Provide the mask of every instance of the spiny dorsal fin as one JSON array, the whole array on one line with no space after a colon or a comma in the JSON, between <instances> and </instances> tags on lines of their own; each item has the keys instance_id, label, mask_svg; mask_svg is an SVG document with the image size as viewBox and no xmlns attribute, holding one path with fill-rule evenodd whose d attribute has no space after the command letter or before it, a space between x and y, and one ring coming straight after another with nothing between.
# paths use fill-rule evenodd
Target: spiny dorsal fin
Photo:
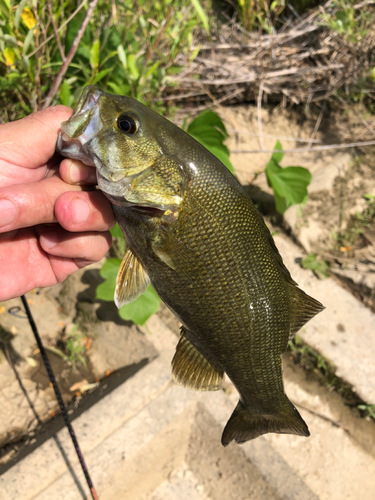
<instances>
[{"instance_id":1,"label":"spiny dorsal fin","mask_svg":"<svg viewBox=\"0 0 375 500\"><path fill-rule=\"evenodd\" d=\"M320 302L308 295L296 286L290 284L290 304L291 316L290 320L291 324L290 329L290 338L292 338L300 329L304 324L308 322L311 318L324 309L324 306Z\"/></svg>"},{"instance_id":2,"label":"spiny dorsal fin","mask_svg":"<svg viewBox=\"0 0 375 500\"><path fill-rule=\"evenodd\" d=\"M128 249L125 254L119 269L116 281L115 300L116 305L119 309L123 305L133 302L140 295L145 292L150 282L149 278L142 264L132 250Z\"/></svg>"},{"instance_id":3,"label":"spiny dorsal fin","mask_svg":"<svg viewBox=\"0 0 375 500\"><path fill-rule=\"evenodd\" d=\"M178 383L196 390L218 390L221 388L224 372L220 370L215 369L211 364L185 336L183 333L176 348L176 352L172 361L172 373L175 381Z\"/></svg>"}]
</instances>

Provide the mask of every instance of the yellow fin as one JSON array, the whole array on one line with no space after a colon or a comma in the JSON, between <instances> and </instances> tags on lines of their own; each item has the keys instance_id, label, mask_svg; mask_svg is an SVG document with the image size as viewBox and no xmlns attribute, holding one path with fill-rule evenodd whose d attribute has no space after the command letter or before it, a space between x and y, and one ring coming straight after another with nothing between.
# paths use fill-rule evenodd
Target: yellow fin
<instances>
[{"instance_id":1,"label":"yellow fin","mask_svg":"<svg viewBox=\"0 0 375 500\"><path fill-rule=\"evenodd\" d=\"M290 304L291 314L290 339L300 330L300 328L314 316L325 308L319 301L308 295L296 286L292 285L290 287Z\"/></svg>"},{"instance_id":2,"label":"yellow fin","mask_svg":"<svg viewBox=\"0 0 375 500\"><path fill-rule=\"evenodd\" d=\"M117 307L119 308L124 305L132 302L145 291L150 283L150 280L142 264L132 250L128 249L125 254L117 275L116 284L115 297L114 299Z\"/></svg>"},{"instance_id":3,"label":"yellow fin","mask_svg":"<svg viewBox=\"0 0 375 500\"><path fill-rule=\"evenodd\" d=\"M213 367L211 364L183 334L176 348L176 352L172 361L172 372L174 380L178 383L196 390L218 390L221 388L224 372Z\"/></svg>"}]
</instances>

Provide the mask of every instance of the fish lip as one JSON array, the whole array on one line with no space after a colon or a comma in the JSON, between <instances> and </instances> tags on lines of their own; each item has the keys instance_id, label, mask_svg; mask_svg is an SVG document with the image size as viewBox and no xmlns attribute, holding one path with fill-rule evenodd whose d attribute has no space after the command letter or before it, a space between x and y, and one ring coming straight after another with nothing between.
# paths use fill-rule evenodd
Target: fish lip
<instances>
[{"instance_id":1,"label":"fish lip","mask_svg":"<svg viewBox=\"0 0 375 500\"><path fill-rule=\"evenodd\" d=\"M66 121L62 122L57 144L57 150L62 153L73 155L79 159L82 159L78 156L84 154L83 148L89 142L98 134L103 127L99 112L99 101L103 93L100 89L94 86L87 86L79 101L72 116Z\"/></svg>"}]
</instances>

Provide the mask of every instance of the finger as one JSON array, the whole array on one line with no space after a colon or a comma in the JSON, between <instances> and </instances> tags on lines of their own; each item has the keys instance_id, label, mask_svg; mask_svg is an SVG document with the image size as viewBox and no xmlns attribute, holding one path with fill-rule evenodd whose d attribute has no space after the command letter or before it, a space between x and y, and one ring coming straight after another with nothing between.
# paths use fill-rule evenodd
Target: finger
<instances>
[{"instance_id":1,"label":"finger","mask_svg":"<svg viewBox=\"0 0 375 500\"><path fill-rule=\"evenodd\" d=\"M55 214L58 221L66 230L74 232L93 231L106 231L112 228L116 223L110 203L101 191L77 191L75 192L67 192L61 195L57 200L55 206Z\"/></svg>"},{"instance_id":2,"label":"finger","mask_svg":"<svg viewBox=\"0 0 375 500\"><path fill-rule=\"evenodd\" d=\"M61 162L60 167L60 173L61 177L66 183L71 184L76 184L80 185L87 184L97 184L96 170L94 167L90 167L77 160L66 159Z\"/></svg>"},{"instance_id":3,"label":"finger","mask_svg":"<svg viewBox=\"0 0 375 500\"><path fill-rule=\"evenodd\" d=\"M1 158L11 164L22 165L23 167L33 169L45 164L54 154L59 131L62 122L67 120L73 113L72 109L65 106L59 105L39 111L19 120L0 125L0 144Z\"/></svg>"},{"instance_id":4,"label":"finger","mask_svg":"<svg viewBox=\"0 0 375 500\"><path fill-rule=\"evenodd\" d=\"M112 239L110 232L99 232L71 233L60 227L54 228L50 231L43 228L39 240L41 246L44 251L50 255L75 260L83 265L98 261L103 258L108 251L111 245Z\"/></svg>"},{"instance_id":5,"label":"finger","mask_svg":"<svg viewBox=\"0 0 375 500\"><path fill-rule=\"evenodd\" d=\"M0 232L10 231L16 229L28 227L44 223L56 222L56 218L54 212L54 208L57 198L68 190L73 190L77 191L83 189L78 186L72 186L67 184L57 176L54 176L37 183L21 184L5 187L0 189Z\"/></svg>"}]
</instances>

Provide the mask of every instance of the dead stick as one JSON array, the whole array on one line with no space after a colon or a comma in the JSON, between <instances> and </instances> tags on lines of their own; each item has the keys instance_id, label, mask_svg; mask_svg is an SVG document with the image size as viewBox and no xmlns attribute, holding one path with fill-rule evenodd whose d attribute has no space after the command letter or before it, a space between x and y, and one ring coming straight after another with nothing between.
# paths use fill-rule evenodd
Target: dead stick
<instances>
[{"instance_id":1,"label":"dead stick","mask_svg":"<svg viewBox=\"0 0 375 500\"><path fill-rule=\"evenodd\" d=\"M336 149L340 149L357 147L361 147L375 145L375 141L367 141L363 142L359 142L342 144L336 144L320 146L316 146L309 148L280 149L275 149L253 150L231 150L230 153L235 154L248 154L271 153L309 153L313 151L319 151Z\"/></svg>"},{"instance_id":2,"label":"dead stick","mask_svg":"<svg viewBox=\"0 0 375 500\"><path fill-rule=\"evenodd\" d=\"M88 10L81 26L74 40L71 48L66 58L61 67L59 72L54 81L50 91L42 107L44 109L49 106L51 102L58 90L60 86L62 80L77 50L80 42L91 18L93 14L99 0L92 0L89 5Z\"/></svg>"}]
</instances>

